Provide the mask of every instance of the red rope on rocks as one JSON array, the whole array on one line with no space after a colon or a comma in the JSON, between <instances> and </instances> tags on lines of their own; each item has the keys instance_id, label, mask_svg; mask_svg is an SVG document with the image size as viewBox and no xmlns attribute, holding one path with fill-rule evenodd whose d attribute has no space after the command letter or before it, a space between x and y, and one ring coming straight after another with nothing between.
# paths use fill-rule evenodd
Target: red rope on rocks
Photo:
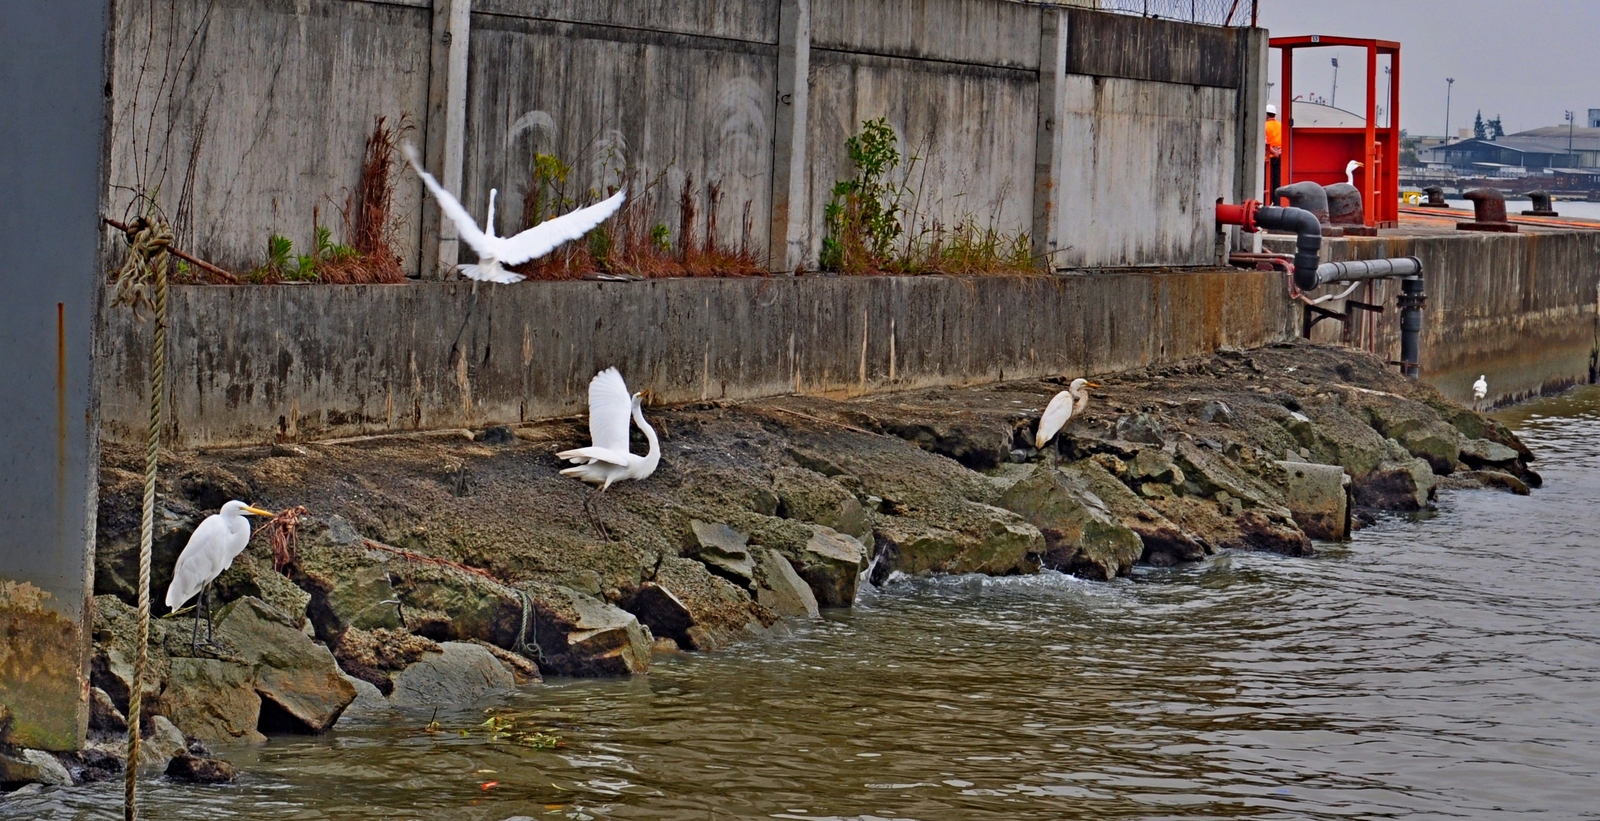
<instances>
[{"instance_id":1,"label":"red rope on rocks","mask_svg":"<svg viewBox=\"0 0 1600 821\"><path fill-rule=\"evenodd\" d=\"M266 530L273 558L273 567L276 572L284 573L286 567L297 559L298 534L297 530L299 517L307 513L305 506L296 506L282 511L254 532L252 538Z\"/></svg>"}]
</instances>

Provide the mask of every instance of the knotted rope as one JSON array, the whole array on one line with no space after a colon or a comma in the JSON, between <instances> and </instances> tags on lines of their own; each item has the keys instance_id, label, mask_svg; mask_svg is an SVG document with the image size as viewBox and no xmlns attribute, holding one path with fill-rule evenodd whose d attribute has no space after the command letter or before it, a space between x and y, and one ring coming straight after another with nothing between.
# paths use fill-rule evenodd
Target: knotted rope
<instances>
[{"instance_id":1,"label":"knotted rope","mask_svg":"<svg viewBox=\"0 0 1600 821\"><path fill-rule=\"evenodd\" d=\"M125 231L130 247L127 259L116 275L117 293L115 304L132 306L136 315L141 304L153 307L154 325L151 345L150 410L142 511L138 576L137 643L133 686L129 696L127 758L125 774L125 821L136 821L136 791L142 719L142 697L147 679L150 608L150 584L154 510L161 425L161 402L164 389L164 355L167 324L167 274L172 233L164 220L152 221L141 216Z\"/></svg>"}]
</instances>

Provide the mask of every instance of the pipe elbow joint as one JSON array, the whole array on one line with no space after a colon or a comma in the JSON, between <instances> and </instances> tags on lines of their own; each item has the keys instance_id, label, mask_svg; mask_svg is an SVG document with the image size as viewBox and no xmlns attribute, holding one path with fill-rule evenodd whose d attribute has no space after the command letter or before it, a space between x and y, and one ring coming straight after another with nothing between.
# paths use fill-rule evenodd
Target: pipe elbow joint
<instances>
[{"instance_id":1,"label":"pipe elbow joint","mask_svg":"<svg viewBox=\"0 0 1600 821\"><path fill-rule=\"evenodd\" d=\"M1309 210L1291 207L1263 206L1255 213L1255 221L1260 227L1296 232L1297 238L1294 271L1295 286L1303 290L1311 290L1317 287L1317 269L1319 265L1322 235L1321 221Z\"/></svg>"}]
</instances>

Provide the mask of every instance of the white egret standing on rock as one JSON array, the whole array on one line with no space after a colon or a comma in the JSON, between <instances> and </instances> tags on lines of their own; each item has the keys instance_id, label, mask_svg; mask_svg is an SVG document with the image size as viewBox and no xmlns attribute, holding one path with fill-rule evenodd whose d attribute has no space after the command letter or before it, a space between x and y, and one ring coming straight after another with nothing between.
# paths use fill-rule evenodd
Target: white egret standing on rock
<instances>
[{"instance_id":1,"label":"white egret standing on rock","mask_svg":"<svg viewBox=\"0 0 1600 821\"><path fill-rule=\"evenodd\" d=\"M1089 387L1099 388L1101 386L1079 377L1071 383L1068 389L1055 395L1047 406L1040 420L1035 439L1036 448L1040 450L1063 429L1073 416L1081 414L1088 404L1089 397L1084 388Z\"/></svg>"},{"instance_id":2,"label":"white egret standing on rock","mask_svg":"<svg viewBox=\"0 0 1600 821\"><path fill-rule=\"evenodd\" d=\"M1473 391L1473 398L1480 401L1486 397L1488 389L1488 385L1486 381L1486 375L1482 375L1474 382L1472 387Z\"/></svg>"},{"instance_id":3,"label":"white egret standing on rock","mask_svg":"<svg viewBox=\"0 0 1600 821\"><path fill-rule=\"evenodd\" d=\"M505 270L503 266L520 264L543 256L565 243L579 238L613 215L624 203L626 191L620 191L602 202L544 222L510 237L496 237L493 216L493 204L497 191L490 190L489 211L484 228L480 229L457 199L439 185L435 179L422 168L415 147L404 143L402 149L410 164L436 199L445 217L456 225L460 238L468 244L479 257L477 264L456 266L461 273L471 279L503 284L519 283L525 276Z\"/></svg>"},{"instance_id":4,"label":"white egret standing on rock","mask_svg":"<svg viewBox=\"0 0 1600 821\"><path fill-rule=\"evenodd\" d=\"M175 610L195 596L200 595L192 639L193 648L198 649L199 609L205 612L208 644L213 640L213 628L207 594L210 585L219 575L230 567L235 557L247 547L252 533L247 515L274 516L271 512L251 506L242 501L235 500L225 503L219 512L205 518L193 532L177 560L165 600L168 610Z\"/></svg>"},{"instance_id":5,"label":"white egret standing on rock","mask_svg":"<svg viewBox=\"0 0 1600 821\"><path fill-rule=\"evenodd\" d=\"M591 446L559 452L557 458L573 462L576 466L562 469L560 473L597 486L585 499L584 508L604 538L610 538L593 507L596 498L614 482L624 480L641 480L653 474L660 461L660 446L655 430L646 421L642 413L643 392L630 394L621 374L613 367L602 371L591 380L589 391ZM646 455L640 456L630 453L629 432L629 416L645 434L649 447Z\"/></svg>"}]
</instances>

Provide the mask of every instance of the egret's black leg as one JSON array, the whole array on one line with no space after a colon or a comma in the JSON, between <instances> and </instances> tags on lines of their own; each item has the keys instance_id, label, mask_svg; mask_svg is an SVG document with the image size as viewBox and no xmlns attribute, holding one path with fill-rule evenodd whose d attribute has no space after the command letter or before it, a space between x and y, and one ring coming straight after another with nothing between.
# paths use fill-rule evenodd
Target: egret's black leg
<instances>
[{"instance_id":1,"label":"egret's black leg","mask_svg":"<svg viewBox=\"0 0 1600 821\"><path fill-rule=\"evenodd\" d=\"M591 522L596 528L603 540L612 541L609 533L601 520L597 510L596 503L605 486L599 486L585 498L584 508Z\"/></svg>"},{"instance_id":2,"label":"egret's black leg","mask_svg":"<svg viewBox=\"0 0 1600 821\"><path fill-rule=\"evenodd\" d=\"M198 641L200 618L200 606L198 603L192 617L192 628L191 649L193 654L198 656Z\"/></svg>"},{"instance_id":3,"label":"egret's black leg","mask_svg":"<svg viewBox=\"0 0 1600 821\"><path fill-rule=\"evenodd\" d=\"M210 585L209 583L202 588L201 597L202 604L204 605L207 630L207 641L208 645L214 645L214 626L212 622L212 611L208 593Z\"/></svg>"}]
</instances>

